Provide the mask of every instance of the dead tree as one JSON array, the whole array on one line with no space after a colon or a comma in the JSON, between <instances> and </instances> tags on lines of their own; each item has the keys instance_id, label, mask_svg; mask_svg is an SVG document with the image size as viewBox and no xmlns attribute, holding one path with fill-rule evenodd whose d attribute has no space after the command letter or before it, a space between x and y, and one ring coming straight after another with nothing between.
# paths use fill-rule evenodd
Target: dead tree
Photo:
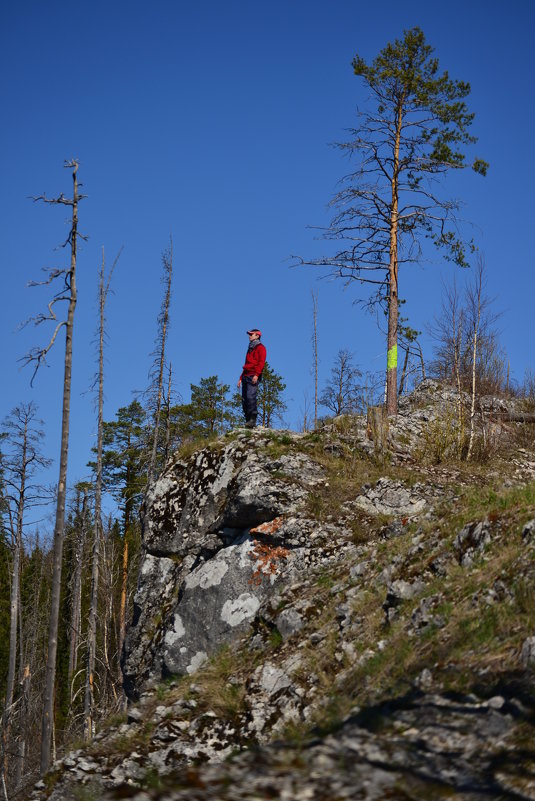
<instances>
[{"instance_id":1,"label":"dead tree","mask_svg":"<svg viewBox=\"0 0 535 801\"><path fill-rule=\"evenodd\" d=\"M54 696L58 634L63 546L64 540L67 479L72 363L72 346L74 317L77 300L76 271L78 238L84 238L78 231L78 204L85 196L80 194L77 176L78 160L66 162L65 167L72 170L73 198L67 198L62 194L55 198L48 198L44 195L33 198L52 205L63 205L71 208L71 228L63 247L70 246L70 264L68 268L50 270L47 281L31 283L49 284L58 279L62 279L62 287L48 304L48 314L43 314L34 319L36 325L49 320L56 325L47 345L43 348L37 347L30 351L25 358L25 363L35 363L32 383L39 368L44 362L60 331L65 327L65 347L60 460L53 547L53 572L47 658L43 703L40 771L43 776L50 764L54 703ZM58 320L55 309L59 302L67 302L68 306L66 319Z\"/></svg>"},{"instance_id":2,"label":"dead tree","mask_svg":"<svg viewBox=\"0 0 535 801\"><path fill-rule=\"evenodd\" d=\"M102 537L102 488L104 376L105 305L113 273L121 253L121 250L113 263L107 278L105 272L104 248L102 250L102 260L99 275L98 303L99 311L98 342L98 384L97 407L97 454L95 484L95 513L93 531L92 564L90 602L88 621L86 667L84 702L84 732L86 739L91 739L93 735L94 723L94 677L96 653L96 628L98 605L99 565L100 559L100 544Z\"/></svg>"},{"instance_id":3,"label":"dead tree","mask_svg":"<svg viewBox=\"0 0 535 801\"><path fill-rule=\"evenodd\" d=\"M158 319L158 330L155 353L154 351L155 361L151 373L152 385L149 391L154 421L154 429L151 455L148 473L148 485L153 480L155 470L163 394L163 383L165 364L165 352L168 332L170 307L173 264L173 247L171 239L169 248L162 254L163 276L163 282L165 289L162 305Z\"/></svg>"}]
</instances>

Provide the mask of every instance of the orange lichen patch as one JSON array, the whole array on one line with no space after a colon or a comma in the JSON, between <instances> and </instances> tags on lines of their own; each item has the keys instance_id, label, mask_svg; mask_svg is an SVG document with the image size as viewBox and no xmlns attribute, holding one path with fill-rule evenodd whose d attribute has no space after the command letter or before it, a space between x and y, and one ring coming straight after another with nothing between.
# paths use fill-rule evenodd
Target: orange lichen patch
<instances>
[{"instance_id":1,"label":"orange lichen patch","mask_svg":"<svg viewBox=\"0 0 535 801\"><path fill-rule=\"evenodd\" d=\"M275 546L259 542L254 539L254 546L249 555L257 563L256 568L249 582L251 584L260 585L264 576L270 576L276 574L280 560L288 557L290 551L282 546Z\"/></svg>"},{"instance_id":2,"label":"orange lichen patch","mask_svg":"<svg viewBox=\"0 0 535 801\"><path fill-rule=\"evenodd\" d=\"M253 534L259 533L262 534L274 534L282 525L284 521L283 517L279 516L268 522L261 524L254 528L250 529L250 533Z\"/></svg>"}]
</instances>

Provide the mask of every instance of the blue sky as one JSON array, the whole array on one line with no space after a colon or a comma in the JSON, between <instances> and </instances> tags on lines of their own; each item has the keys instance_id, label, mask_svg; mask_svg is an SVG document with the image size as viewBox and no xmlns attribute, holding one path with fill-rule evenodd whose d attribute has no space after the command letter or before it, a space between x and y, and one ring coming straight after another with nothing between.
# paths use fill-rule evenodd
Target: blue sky
<instances>
[{"instance_id":1,"label":"blue sky","mask_svg":"<svg viewBox=\"0 0 535 801\"><path fill-rule=\"evenodd\" d=\"M80 230L90 238L79 250L79 298L75 326L70 482L84 478L95 431L93 400L87 392L94 374L97 274L103 246L109 264L124 245L108 305L108 336L105 419L146 386L161 297L161 252L174 237L175 268L169 353L178 389L187 400L190 383L215 373L228 384L236 383L247 343L246 328L262 327L270 363L287 381L288 424L299 426L305 392L312 396L311 289L319 293L320 379L326 379L337 350L347 347L363 369L380 370L384 364L384 342L373 319L354 304L359 288L320 278L315 269L291 269L291 254L318 255L326 250L309 227L327 223L327 204L348 166L331 143L343 140L367 94L350 66L356 52L370 61L386 43L418 24L450 76L471 82L470 107L476 114L477 153L492 164L487 179L466 173L445 185L445 191L466 201L463 215L474 223L474 236L487 260L489 290L503 314L500 325L513 376L520 381L533 363L531 342L533 279L531 188L535 179L532 152L534 126L532 40L535 6L530 0L359 2L355 0L233 1L79 3L29 1L1 6L2 89L0 255L3 279L1 416L21 401L35 400L46 425L46 453L58 463L63 341L30 388L31 373L16 361L34 344L45 341L48 331L29 327L17 331L20 322L46 308L46 291L26 288L26 281L40 278L41 267L65 264L66 252L54 250L68 231L65 209L31 203L30 195L70 193L71 176L62 166L65 159L78 158L86 199L80 206ZM441 281L451 279L454 270L437 256L400 276L400 290L411 325L423 330L440 306ZM431 357L431 346L424 333L424 355Z\"/></svg>"}]
</instances>

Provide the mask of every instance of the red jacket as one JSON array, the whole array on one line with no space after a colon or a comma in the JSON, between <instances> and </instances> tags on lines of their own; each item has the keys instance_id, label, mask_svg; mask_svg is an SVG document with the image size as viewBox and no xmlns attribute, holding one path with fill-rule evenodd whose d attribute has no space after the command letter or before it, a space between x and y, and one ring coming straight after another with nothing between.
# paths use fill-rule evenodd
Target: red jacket
<instances>
[{"instance_id":1,"label":"red jacket","mask_svg":"<svg viewBox=\"0 0 535 801\"><path fill-rule=\"evenodd\" d=\"M241 376L242 379L245 376L256 376L260 377L266 360L266 349L263 344L259 343L256 347L251 350L248 350L245 362Z\"/></svg>"}]
</instances>

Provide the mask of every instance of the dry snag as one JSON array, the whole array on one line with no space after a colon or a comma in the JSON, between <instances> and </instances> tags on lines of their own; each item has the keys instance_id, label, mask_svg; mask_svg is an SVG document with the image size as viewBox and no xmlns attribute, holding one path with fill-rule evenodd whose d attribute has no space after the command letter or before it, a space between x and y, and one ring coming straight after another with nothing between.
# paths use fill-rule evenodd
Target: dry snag
<instances>
[{"instance_id":1,"label":"dry snag","mask_svg":"<svg viewBox=\"0 0 535 801\"><path fill-rule=\"evenodd\" d=\"M50 270L48 279L40 284L50 284L57 279L63 278L62 287L48 304L48 315L38 315L34 320L36 325L46 321L55 322L55 327L47 346L31 350L25 358L25 364L35 362L32 383L39 368L43 364L61 329L65 327L65 347L60 460L53 547L53 570L47 658L43 706L40 768L42 776L50 765L54 706L54 696L60 600L62 559L65 525L65 512L67 479L72 363L72 347L74 316L77 300L76 271L78 238L84 238L78 231L78 204L85 196L80 194L77 173L79 165L77 159L65 163L65 167L72 170L73 190L72 198L67 198L61 193L58 197L50 199L43 195L33 199L52 205L63 205L71 208L71 222L69 234L62 247L70 246L70 264L68 268ZM56 305L63 301L68 303L66 319L58 320L55 309Z\"/></svg>"}]
</instances>

